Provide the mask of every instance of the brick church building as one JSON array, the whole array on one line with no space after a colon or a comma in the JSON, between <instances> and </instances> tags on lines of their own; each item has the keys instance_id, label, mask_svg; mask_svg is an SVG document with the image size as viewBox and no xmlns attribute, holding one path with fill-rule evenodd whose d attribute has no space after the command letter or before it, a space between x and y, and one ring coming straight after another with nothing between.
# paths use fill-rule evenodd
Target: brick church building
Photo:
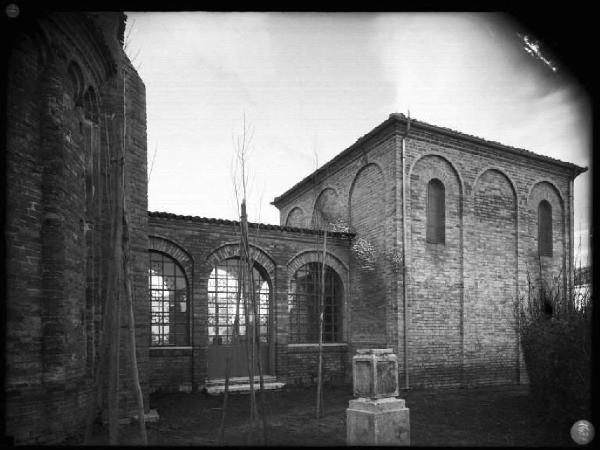
<instances>
[{"instance_id":1,"label":"brick church building","mask_svg":"<svg viewBox=\"0 0 600 450\"><path fill-rule=\"evenodd\" d=\"M250 244L259 309L257 319L263 372L282 383L314 384L317 369L318 343L316 304L323 261L323 240L326 235L323 347L325 382L350 383L351 359L357 348L392 348L398 356L400 387L409 388L519 383L527 382L512 310L531 282L540 283L540 278L557 279L565 296L573 286L573 179L586 168L391 113L390 117L272 202L280 211L280 225L250 224ZM93 376L101 346L101 313L106 301L105 279L112 257L104 242L109 240L116 181L111 176L111 164L122 162L130 241L139 376L147 409L150 392L158 390L202 391L211 380L224 378L224 352L240 352L232 338L240 250L239 222L147 211L145 86L123 51L124 14L58 13L32 19L17 37L9 62L6 167L7 171L6 224L6 432L18 443L54 443L82 428L93 387ZM123 419L134 415L134 399L126 356L122 358L120 411ZM241 351L232 366L232 377L247 374Z\"/></svg>"}]
</instances>

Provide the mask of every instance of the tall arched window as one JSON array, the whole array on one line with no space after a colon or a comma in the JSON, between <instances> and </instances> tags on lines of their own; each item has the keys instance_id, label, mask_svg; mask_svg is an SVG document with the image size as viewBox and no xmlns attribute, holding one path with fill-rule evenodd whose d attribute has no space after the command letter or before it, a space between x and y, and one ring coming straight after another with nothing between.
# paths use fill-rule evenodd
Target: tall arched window
<instances>
[{"instance_id":1,"label":"tall arched window","mask_svg":"<svg viewBox=\"0 0 600 450\"><path fill-rule=\"evenodd\" d=\"M540 256L552 256L553 247L552 236L552 208L549 202L543 199L539 204L538 211L538 251Z\"/></svg>"},{"instance_id":2,"label":"tall arched window","mask_svg":"<svg viewBox=\"0 0 600 450\"><path fill-rule=\"evenodd\" d=\"M231 258L223 261L214 267L208 282L208 338L209 344L223 345L232 343L236 314L238 318L238 336L247 336L245 303L249 313L248 318L250 324L254 323L251 306L251 300L245 292L246 290L239 281L246 279L241 270L241 261L237 258ZM256 302L258 322L259 327L257 329L259 342L268 342L269 326L269 303L270 287L263 269L255 265L252 275Z\"/></svg>"},{"instance_id":3,"label":"tall arched window","mask_svg":"<svg viewBox=\"0 0 600 450\"><path fill-rule=\"evenodd\" d=\"M289 343L319 343L319 301L321 293L322 264L317 262L311 262L299 268L291 281L288 306L289 310L290 330ZM342 300L343 286L339 276L331 267L325 266L325 293L323 305L323 342L337 342L341 341L342 321Z\"/></svg>"},{"instance_id":4,"label":"tall arched window","mask_svg":"<svg viewBox=\"0 0 600 450\"><path fill-rule=\"evenodd\" d=\"M180 346L189 345L189 301L188 282L182 269L174 259L160 252L150 251L149 285L151 305L151 346Z\"/></svg>"},{"instance_id":5,"label":"tall arched window","mask_svg":"<svg viewBox=\"0 0 600 450\"><path fill-rule=\"evenodd\" d=\"M445 243L445 188L442 182L437 179L433 179L428 183L427 196L426 237L427 242L443 244Z\"/></svg>"}]
</instances>

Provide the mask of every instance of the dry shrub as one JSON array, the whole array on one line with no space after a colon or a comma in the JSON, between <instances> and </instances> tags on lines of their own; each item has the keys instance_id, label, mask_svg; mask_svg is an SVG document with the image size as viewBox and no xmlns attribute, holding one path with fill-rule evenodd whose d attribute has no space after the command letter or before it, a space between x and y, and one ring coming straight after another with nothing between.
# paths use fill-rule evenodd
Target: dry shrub
<instances>
[{"instance_id":1,"label":"dry shrub","mask_svg":"<svg viewBox=\"0 0 600 450\"><path fill-rule=\"evenodd\" d=\"M530 279L528 292L516 306L517 324L530 383L530 389L536 403L547 417L560 421L571 422L583 418L589 417L591 400L591 379L592 331L591 327L592 305L591 289L587 286L577 288L569 296L560 291L560 275L547 283L543 282L537 287L533 286Z\"/></svg>"}]
</instances>

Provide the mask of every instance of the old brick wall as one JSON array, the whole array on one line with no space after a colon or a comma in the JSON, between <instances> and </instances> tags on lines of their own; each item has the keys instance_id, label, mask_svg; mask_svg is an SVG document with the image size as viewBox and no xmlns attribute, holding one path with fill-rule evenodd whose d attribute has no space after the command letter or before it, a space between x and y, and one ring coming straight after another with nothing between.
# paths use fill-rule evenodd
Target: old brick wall
<instances>
[{"instance_id":1,"label":"old brick wall","mask_svg":"<svg viewBox=\"0 0 600 450\"><path fill-rule=\"evenodd\" d=\"M444 384L448 378L453 378L458 375L461 365L461 348L460 323L462 268L462 204L461 200L462 184L453 166L445 159L437 155L426 155L416 161L410 172L408 189L410 201L407 210L410 249L409 253L408 292L410 317L408 341L411 384L421 383L425 380L435 380L435 383ZM445 243L431 243L426 241L426 228L427 186L432 179L438 179L444 184L446 197L445 210Z\"/></svg>"},{"instance_id":2,"label":"old brick wall","mask_svg":"<svg viewBox=\"0 0 600 450\"><path fill-rule=\"evenodd\" d=\"M124 122L113 121L109 126L102 113L115 109L118 102L111 103L116 73L124 55L117 35L123 19L119 13L106 14L100 23L87 13L57 13L35 18L26 15L16 33L9 63L7 111L7 208L6 212L7 322L5 389L6 397L6 431L18 444L58 442L81 429L84 422L98 353L100 311L102 306L108 253L103 243L108 239L107 217L110 188L106 169L110 162L109 139ZM141 208L132 214L139 227L133 233L136 251L143 247L145 256L145 181L140 178L139 171L145 176L145 143L137 152L135 164L125 170L141 184L130 200ZM138 92L135 109L146 101ZM138 137L145 141L145 121L138 126L144 130Z\"/></svg>"},{"instance_id":3,"label":"old brick wall","mask_svg":"<svg viewBox=\"0 0 600 450\"><path fill-rule=\"evenodd\" d=\"M301 187L285 201L276 205L280 210L281 223L297 223L303 216L305 225L311 223L309 219L319 207L324 192L330 198L335 194L338 216L342 218L340 222L356 234L354 243L358 244L351 253L350 264L351 291L349 302L349 315L350 319L348 343L349 347L346 364L349 368L355 348L371 347L392 347L397 354L402 355L402 347L398 347L398 334L402 324L398 317L398 306L401 302L397 273L399 268L390 261L400 253L398 207L400 194L395 180L399 169L398 138L387 129L387 133L370 138L361 138L354 145L357 149L348 157L337 159L321 173L311 175L307 185Z\"/></svg>"},{"instance_id":4,"label":"old brick wall","mask_svg":"<svg viewBox=\"0 0 600 450\"><path fill-rule=\"evenodd\" d=\"M537 287L542 279L560 286L563 296L567 289L572 262L571 246L572 216L569 199L569 182L581 169L521 150L511 151L504 146L413 120L408 130L406 119L393 114L390 118L276 200L274 204L280 209L282 223L311 215L318 193L328 186L334 189L342 203L348 205L348 222L356 231L350 263L352 280L349 355L356 346L390 346L399 356L400 380L404 379L404 333L407 339L409 385L416 387L523 382L526 375L514 325L513 304L527 294L528 279ZM445 244L435 244L426 241L427 185L435 177L445 185ZM553 255L537 257L537 224L538 204L545 199L552 205ZM406 259L407 323L404 327L402 265L390 264L402 251L402 166L404 162L406 177ZM356 250L361 237L378 242L384 249L383 263L368 271L361 270ZM402 162L403 137L406 156Z\"/></svg>"},{"instance_id":5,"label":"old brick wall","mask_svg":"<svg viewBox=\"0 0 600 450\"><path fill-rule=\"evenodd\" d=\"M447 195L447 222L453 216L448 206L461 201L462 219L446 225L446 247L455 249L455 257L443 265L443 270L455 269L442 285L420 286L414 282L423 267L414 255L424 254L434 259L435 255L415 232L415 220L425 222L425 196L411 197L410 211L421 208L421 213L412 219L408 252L410 323L409 343L411 386L426 386L506 383L527 380L514 324L513 304L526 293L526 273L534 269L537 259L537 206L539 199L547 197L553 206L553 236L555 253L545 261L549 274L567 273L569 264L565 254L569 237L565 223L571 215L559 199L568 197L570 171L549 162L532 159L525 155L507 154L483 144L451 135L413 126L406 144L408 166L412 168L410 189L414 189L413 176L425 177L418 182L423 185L428 181L430 168L419 164L426 158L443 159L454 171L463 187L463 196ZM436 316L448 321L447 330L441 333L452 336L453 352L425 345L433 360L438 359L440 363L426 371L419 370L423 365L416 349L426 343L413 330L420 327L420 317L414 315L423 307L437 309ZM434 272L426 270L430 276L436 276ZM423 336L429 331L424 327Z\"/></svg>"},{"instance_id":6,"label":"old brick wall","mask_svg":"<svg viewBox=\"0 0 600 450\"><path fill-rule=\"evenodd\" d=\"M203 388L208 375L207 362L208 336L207 326L208 310L208 280L215 265L225 259L239 255L239 225L231 221L174 215L163 213L149 213L150 249L165 253L180 263L191 280L191 345L187 347L154 347L149 349L149 373L151 390L185 390L192 386L194 390ZM319 234L312 231L268 225L250 226L251 243L256 261L264 268L270 282L271 302L270 338L272 343L268 373L285 382L313 383L317 372L317 347L314 343L289 345L287 340L289 327L288 300L289 283L296 270L306 263L320 260L322 249ZM340 233L328 236L328 252L326 264L332 267L341 278L344 286L344 305L349 291L348 263L349 255L349 235ZM343 310L343 343L326 345L324 351L324 366L327 379L333 382L343 380L346 373L347 311Z\"/></svg>"}]
</instances>

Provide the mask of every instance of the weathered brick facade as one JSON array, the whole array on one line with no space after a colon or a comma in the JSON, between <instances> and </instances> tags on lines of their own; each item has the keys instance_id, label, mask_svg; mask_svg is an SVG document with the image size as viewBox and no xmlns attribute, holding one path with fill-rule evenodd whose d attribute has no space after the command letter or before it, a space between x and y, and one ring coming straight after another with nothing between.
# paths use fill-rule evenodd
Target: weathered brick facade
<instances>
[{"instance_id":1,"label":"weathered brick facade","mask_svg":"<svg viewBox=\"0 0 600 450\"><path fill-rule=\"evenodd\" d=\"M317 364L317 347L314 343L294 344L287 341L291 326L288 298L291 279L302 263L318 260L321 233L309 230L322 227L349 230L329 240L328 249L335 257L329 263L344 281L343 330L341 342L325 346L325 379L350 381L350 360L357 347L392 347L399 357L400 380L405 387L428 387L527 382L514 324L513 302L527 292L527 279L539 284L541 263L543 277L559 277L564 292L571 281L572 180L583 168L413 120L407 134L407 118L392 114L388 120L273 202L281 211L281 227L256 224L251 242L259 248L255 258L266 270L272 284L272 350L269 373L289 383L314 383ZM217 263L239 253L239 225L235 222L150 212L150 248L168 254L182 265L193 285L192 341L188 348L150 348L151 389L199 389L207 379L207 288L209 275ZM427 185L434 178L444 185L444 243L432 243L426 238L427 214ZM537 258L538 204L546 199L552 207L553 255ZM406 211L406 231L401 215ZM293 255L311 255L300 259Z\"/></svg>"},{"instance_id":2,"label":"weathered brick facade","mask_svg":"<svg viewBox=\"0 0 600 450\"><path fill-rule=\"evenodd\" d=\"M328 189L328 199L337 199L338 213L356 236L353 242L363 239L373 250L375 265L365 266L356 249L350 252L351 295L348 301L349 350L358 346L392 346L399 357L400 380L404 386L417 387L521 382L526 380L514 324L513 303L527 293L528 278L536 285L541 279L558 278L563 294L572 286L573 178L586 169L550 158L414 120L410 121L402 115L392 114L389 119L274 201L280 211L281 223L308 223L320 193ZM439 179L445 187L445 243L431 243L426 240L427 186L432 179ZM546 199L552 207L553 256L538 256L538 204Z\"/></svg>"},{"instance_id":3,"label":"weathered brick facade","mask_svg":"<svg viewBox=\"0 0 600 450\"><path fill-rule=\"evenodd\" d=\"M85 419L92 386L94 367L98 364L100 316L105 299L107 267L111 262L109 219L115 192L114 180L108 174L118 149L124 146L125 196L131 229L130 241L138 340L147 337L147 203L145 87L121 48L126 17L122 14L54 13L38 17L24 15L15 34L8 67L7 130L6 164L7 170L6 214L7 323L5 388L6 402L6 432L17 444L57 442L80 429ZM131 416L133 397L125 343L123 339L121 357L121 417ZM138 353L142 384L148 393L146 374L147 348L141 347ZM126 327L126 316L120 321Z\"/></svg>"},{"instance_id":4,"label":"weathered brick facade","mask_svg":"<svg viewBox=\"0 0 600 450\"><path fill-rule=\"evenodd\" d=\"M538 284L541 278L557 278L565 294L573 283L573 180L584 168L392 114L390 118L272 203L280 209L280 226L259 224L250 225L252 255L269 285L269 319L266 373L288 383L313 384L318 368L317 342L289 342L293 310L290 292L296 272L309 263L321 261L323 232L314 229L334 223L336 231L328 231L326 263L340 279L340 329L334 341L324 344L325 381L350 382L352 356L358 347L392 347L398 356L401 384L405 387L448 386L522 382L527 380L514 327L513 303L526 292L528 280ZM209 377L209 278L216 265L239 256L239 222L147 212L145 87L122 49L124 18L123 14L57 13L35 19L18 34L8 66L6 235L7 247L6 432L18 443L54 443L81 429L85 419L100 348L101 311L106 302L108 269L113 262L110 228L116 181L109 173L122 149L130 238L138 366L146 407L152 390L201 390ZM151 299L148 287L149 250L176 260L189 286L189 345L151 346ZM444 242L434 243L427 239L428 183L435 178L444 186ZM134 397L127 356L127 317L123 309L121 319L120 416L133 416ZM538 206L545 199L552 210L552 256L538 256Z\"/></svg>"},{"instance_id":5,"label":"weathered brick facade","mask_svg":"<svg viewBox=\"0 0 600 450\"><path fill-rule=\"evenodd\" d=\"M188 347L150 347L150 359L149 374L151 390L197 390L203 388L208 377L208 361L207 354L208 280L216 264L230 258L239 256L239 223L225 220L175 215L164 213L149 213L150 250L164 253L179 263L190 281L191 300L191 341ZM270 286L271 305L270 318L270 352L269 363L265 372L287 383L313 383L317 372L317 347L315 343L299 344L288 344L288 293L290 281L297 269L309 262L320 261L322 257L322 234L313 230L260 224L256 224L249 227L253 259L265 270ZM326 264L332 267L341 277L346 299L351 288L347 263L349 257L349 245L352 235L345 233L333 233L328 236ZM324 366L331 382L347 381L349 366L347 346L348 339L344 338L341 343L326 344L324 348Z\"/></svg>"}]
</instances>

